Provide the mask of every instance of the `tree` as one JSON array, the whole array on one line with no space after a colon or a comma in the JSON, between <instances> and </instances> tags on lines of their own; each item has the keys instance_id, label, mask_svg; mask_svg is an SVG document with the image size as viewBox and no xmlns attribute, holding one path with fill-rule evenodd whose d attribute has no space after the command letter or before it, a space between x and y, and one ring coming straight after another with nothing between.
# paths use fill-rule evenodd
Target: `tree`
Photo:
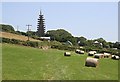
<instances>
[{"instance_id":1,"label":"tree","mask_svg":"<svg viewBox=\"0 0 120 82\"><path fill-rule=\"evenodd\" d=\"M27 36L29 35L25 32L17 31L16 31L16 34Z\"/></svg>"},{"instance_id":2,"label":"tree","mask_svg":"<svg viewBox=\"0 0 120 82\"><path fill-rule=\"evenodd\" d=\"M33 31L29 31L29 35L31 36L35 36L36 34L37 33ZM28 30L26 33L28 34Z\"/></svg>"},{"instance_id":3,"label":"tree","mask_svg":"<svg viewBox=\"0 0 120 82\"><path fill-rule=\"evenodd\" d=\"M10 25L8 25L0 24L0 28L2 31L9 32L15 32L14 28Z\"/></svg>"},{"instance_id":4,"label":"tree","mask_svg":"<svg viewBox=\"0 0 120 82\"><path fill-rule=\"evenodd\" d=\"M73 37L68 38L68 40L72 42L73 45L77 45L77 39L76 38L72 36Z\"/></svg>"},{"instance_id":5,"label":"tree","mask_svg":"<svg viewBox=\"0 0 120 82\"><path fill-rule=\"evenodd\" d=\"M100 45L104 48L110 48L108 41L107 43L103 38L99 38L94 40L95 41L97 41L103 45Z\"/></svg>"},{"instance_id":6,"label":"tree","mask_svg":"<svg viewBox=\"0 0 120 82\"><path fill-rule=\"evenodd\" d=\"M108 43L111 49L112 48L114 47L114 43L110 42L108 42Z\"/></svg>"},{"instance_id":7,"label":"tree","mask_svg":"<svg viewBox=\"0 0 120 82\"><path fill-rule=\"evenodd\" d=\"M70 33L63 29L60 29L56 30L51 30L47 31L46 36L50 36L52 40L55 40L61 42L65 42L69 40L69 41L74 42L75 42L75 39Z\"/></svg>"},{"instance_id":8,"label":"tree","mask_svg":"<svg viewBox=\"0 0 120 82\"><path fill-rule=\"evenodd\" d=\"M87 42L86 40L87 46L93 46L93 40L87 40Z\"/></svg>"},{"instance_id":9,"label":"tree","mask_svg":"<svg viewBox=\"0 0 120 82\"><path fill-rule=\"evenodd\" d=\"M76 37L77 39L78 45L81 46L86 46L87 44L87 39L85 37L81 36L82 37Z\"/></svg>"},{"instance_id":10,"label":"tree","mask_svg":"<svg viewBox=\"0 0 120 82\"><path fill-rule=\"evenodd\" d=\"M107 42L102 38L98 38L98 39L93 40L95 41L99 41L97 42L102 43Z\"/></svg>"},{"instance_id":11,"label":"tree","mask_svg":"<svg viewBox=\"0 0 120 82\"><path fill-rule=\"evenodd\" d=\"M113 46L115 48L116 48L120 49L120 42L115 42Z\"/></svg>"}]
</instances>

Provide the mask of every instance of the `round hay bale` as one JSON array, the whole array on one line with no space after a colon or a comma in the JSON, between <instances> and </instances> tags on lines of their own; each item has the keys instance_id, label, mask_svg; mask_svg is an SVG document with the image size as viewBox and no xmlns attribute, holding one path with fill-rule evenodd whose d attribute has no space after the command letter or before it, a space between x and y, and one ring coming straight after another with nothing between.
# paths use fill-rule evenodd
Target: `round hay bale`
<instances>
[{"instance_id":1,"label":"round hay bale","mask_svg":"<svg viewBox=\"0 0 120 82\"><path fill-rule=\"evenodd\" d=\"M112 59L117 60L119 60L120 58L119 56L113 55L112 54Z\"/></svg>"},{"instance_id":2,"label":"round hay bale","mask_svg":"<svg viewBox=\"0 0 120 82\"><path fill-rule=\"evenodd\" d=\"M64 52L64 56L71 56L71 53L69 52Z\"/></svg>"},{"instance_id":3,"label":"round hay bale","mask_svg":"<svg viewBox=\"0 0 120 82\"><path fill-rule=\"evenodd\" d=\"M84 54L84 50L83 52L81 49L80 54Z\"/></svg>"},{"instance_id":4,"label":"round hay bale","mask_svg":"<svg viewBox=\"0 0 120 82\"><path fill-rule=\"evenodd\" d=\"M97 53L95 52L97 51L90 51L89 53L88 51L88 56L92 56Z\"/></svg>"},{"instance_id":5,"label":"round hay bale","mask_svg":"<svg viewBox=\"0 0 120 82\"><path fill-rule=\"evenodd\" d=\"M104 53L104 58L111 58L111 54L107 53Z\"/></svg>"},{"instance_id":6,"label":"round hay bale","mask_svg":"<svg viewBox=\"0 0 120 82\"><path fill-rule=\"evenodd\" d=\"M78 49L76 49L75 52L78 53L81 51Z\"/></svg>"},{"instance_id":7,"label":"round hay bale","mask_svg":"<svg viewBox=\"0 0 120 82\"><path fill-rule=\"evenodd\" d=\"M104 54L94 54L94 58L104 58Z\"/></svg>"},{"instance_id":8,"label":"round hay bale","mask_svg":"<svg viewBox=\"0 0 120 82\"><path fill-rule=\"evenodd\" d=\"M98 64L98 59L94 58L87 57L85 64L85 66L92 67L96 67Z\"/></svg>"},{"instance_id":9,"label":"round hay bale","mask_svg":"<svg viewBox=\"0 0 120 82\"><path fill-rule=\"evenodd\" d=\"M79 54L84 54L84 51L77 49L74 51Z\"/></svg>"},{"instance_id":10,"label":"round hay bale","mask_svg":"<svg viewBox=\"0 0 120 82\"><path fill-rule=\"evenodd\" d=\"M120 59L120 57L119 56L115 56L115 59L118 60Z\"/></svg>"}]
</instances>

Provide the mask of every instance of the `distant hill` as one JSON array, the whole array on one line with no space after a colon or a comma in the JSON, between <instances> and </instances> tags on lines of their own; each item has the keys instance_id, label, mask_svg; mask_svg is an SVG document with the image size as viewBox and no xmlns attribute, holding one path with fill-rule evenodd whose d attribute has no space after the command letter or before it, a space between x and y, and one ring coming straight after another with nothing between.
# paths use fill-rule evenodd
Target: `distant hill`
<instances>
[{"instance_id":1,"label":"distant hill","mask_svg":"<svg viewBox=\"0 0 120 82\"><path fill-rule=\"evenodd\" d=\"M28 37L27 36L19 35L11 33L5 32L0 32L0 37L2 37L12 39L16 39L24 41L27 41L28 39ZM31 42L32 41L39 41L41 40L32 39L34 38L29 38Z\"/></svg>"}]
</instances>

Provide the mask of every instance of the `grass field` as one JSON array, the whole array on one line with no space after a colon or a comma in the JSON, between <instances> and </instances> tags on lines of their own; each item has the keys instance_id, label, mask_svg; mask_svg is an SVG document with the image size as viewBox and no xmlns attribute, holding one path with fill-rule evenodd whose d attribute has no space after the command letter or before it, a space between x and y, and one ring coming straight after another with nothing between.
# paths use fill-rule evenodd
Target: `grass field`
<instances>
[{"instance_id":1,"label":"grass field","mask_svg":"<svg viewBox=\"0 0 120 82\"><path fill-rule=\"evenodd\" d=\"M24 41L27 41L28 39L28 37L27 36L19 35L11 33L5 32L0 32L0 37L2 37L12 39L16 39ZM30 41L39 41L41 40L32 39L34 38L29 38Z\"/></svg>"},{"instance_id":2,"label":"grass field","mask_svg":"<svg viewBox=\"0 0 120 82\"><path fill-rule=\"evenodd\" d=\"M55 49L44 50L33 48L21 46L9 44L2 44L2 52L3 50L2 59L2 65L3 63L2 78L4 80L118 80L118 62L117 60L107 59L100 59L99 61L99 65L97 68L91 67L86 67L84 66L87 55L77 55L76 53L72 52L71 51L72 55L71 57L64 57L63 55L64 51L59 50Z\"/></svg>"},{"instance_id":3,"label":"grass field","mask_svg":"<svg viewBox=\"0 0 120 82\"><path fill-rule=\"evenodd\" d=\"M2 81L2 45L0 43L0 81Z\"/></svg>"}]
</instances>

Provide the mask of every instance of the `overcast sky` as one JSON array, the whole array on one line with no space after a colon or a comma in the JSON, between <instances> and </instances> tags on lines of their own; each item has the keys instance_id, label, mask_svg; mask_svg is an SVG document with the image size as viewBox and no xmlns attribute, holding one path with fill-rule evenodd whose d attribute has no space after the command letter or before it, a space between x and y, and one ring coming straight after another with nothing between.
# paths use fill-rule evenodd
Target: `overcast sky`
<instances>
[{"instance_id":1,"label":"overcast sky","mask_svg":"<svg viewBox=\"0 0 120 82\"><path fill-rule=\"evenodd\" d=\"M118 3L116 2L5 2L3 3L2 4L2 23L10 24L14 26L14 27L16 30L18 25L19 26L19 30L22 31L26 31L27 29L26 24L30 24L32 25L31 30L36 31L37 27L37 21L40 10L41 9L45 19L46 31L48 30L57 29L64 29L68 31L74 36L83 36L87 38L88 39L93 39L102 37L103 38L108 41L114 41L114 42L118 40Z\"/></svg>"}]
</instances>

